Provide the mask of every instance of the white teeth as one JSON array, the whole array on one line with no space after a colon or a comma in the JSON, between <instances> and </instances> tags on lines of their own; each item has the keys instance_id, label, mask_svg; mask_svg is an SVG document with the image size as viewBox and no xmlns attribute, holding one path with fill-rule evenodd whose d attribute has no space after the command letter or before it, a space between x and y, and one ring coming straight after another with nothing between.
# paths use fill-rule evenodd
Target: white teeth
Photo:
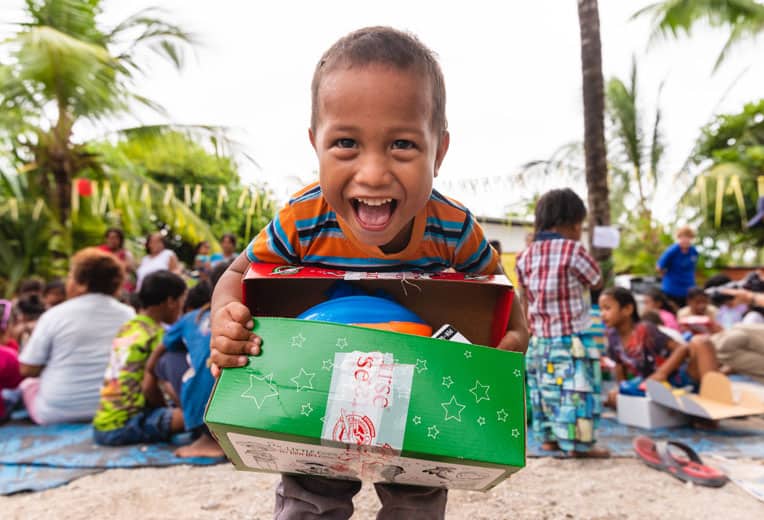
<instances>
[{"instance_id":1,"label":"white teeth","mask_svg":"<svg viewBox=\"0 0 764 520\"><path fill-rule=\"evenodd\" d=\"M392 202L393 198L377 199L357 198L358 202L371 206L380 206Z\"/></svg>"}]
</instances>

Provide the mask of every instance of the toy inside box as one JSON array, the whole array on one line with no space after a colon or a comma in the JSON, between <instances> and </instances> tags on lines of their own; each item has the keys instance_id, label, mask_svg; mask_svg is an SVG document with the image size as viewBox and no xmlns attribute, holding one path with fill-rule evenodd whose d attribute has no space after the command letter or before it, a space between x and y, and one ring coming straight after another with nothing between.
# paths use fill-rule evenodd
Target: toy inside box
<instances>
[{"instance_id":1,"label":"toy inside box","mask_svg":"<svg viewBox=\"0 0 764 520\"><path fill-rule=\"evenodd\" d=\"M209 401L205 421L238 469L319 475L333 477L476 490L487 490L525 465L524 356L479 345L495 345L503 335L512 301L512 288L504 276L472 277L460 274L420 275L412 273L357 273L253 264L244 282L245 300L256 318L255 332L264 338L262 354L243 368L224 370ZM325 299L324 294L336 279L348 280L367 291L384 290L435 328L447 322L475 344L466 344L381 330L291 318Z\"/></svg>"}]
</instances>

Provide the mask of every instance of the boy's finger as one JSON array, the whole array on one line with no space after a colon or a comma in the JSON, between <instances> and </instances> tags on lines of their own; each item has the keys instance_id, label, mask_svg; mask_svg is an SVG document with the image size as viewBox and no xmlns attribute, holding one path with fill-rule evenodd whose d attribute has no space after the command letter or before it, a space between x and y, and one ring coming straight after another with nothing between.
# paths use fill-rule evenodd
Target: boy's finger
<instances>
[{"instance_id":1,"label":"boy's finger","mask_svg":"<svg viewBox=\"0 0 764 520\"><path fill-rule=\"evenodd\" d=\"M215 329L214 333L236 340L249 340L252 335L252 332L244 327L240 323L233 321L228 321Z\"/></svg>"},{"instance_id":2,"label":"boy's finger","mask_svg":"<svg viewBox=\"0 0 764 520\"><path fill-rule=\"evenodd\" d=\"M217 365L217 367L221 368L241 367L246 365L248 361L247 356L239 355L230 355L222 353L213 349L210 356L213 365Z\"/></svg>"},{"instance_id":3,"label":"boy's finger","mask_svg":"<svg viewBox=\"0 0 764 520\"><path fill-rule=\"evenodd\" d=\"M227 305L226 308L232 320L240 324L249 329L250 329L255 325L252 323L252 316L248 308L240 303L234 302Z\"/></svg>"},{"instance_id":4,"label":"boy's finger","mask_svg":"<svg viewBox=\"0 0 764 520\"><path fill-rule=\"evenodd\" d=\"M211 363L209 368L213 378L217 379L220 376L221 370L217 364L215 363Z\"/></svg>"},{"instance_id":5,"label":"boy's finger","mask_svg":"<svg viewBox=\"0 0 764 520\"><path fill-rule=\"evenodd\" d=\"M213 336L211 343L211 350L216 350L227 355L259 355L261 342L259 337L254 336L258 341L253 340L248 336L247 341L235 340L225 336Z\"/></svg>"}]
</instances>

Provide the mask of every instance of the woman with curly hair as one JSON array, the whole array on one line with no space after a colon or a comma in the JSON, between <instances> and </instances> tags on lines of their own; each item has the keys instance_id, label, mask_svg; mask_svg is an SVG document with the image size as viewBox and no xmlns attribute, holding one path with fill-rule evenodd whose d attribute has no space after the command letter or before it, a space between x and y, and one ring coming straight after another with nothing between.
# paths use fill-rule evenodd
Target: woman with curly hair
<instances>
[{"instance_id":1,"label":"woman with curly hair","mask_svg":"<svg viewBox=\"0 0 764 520\"><path fill-rule=\"evenodd\" d=\"M19 356L20 372L26 378L21 384L23 399L32 420L39 424L91 420L99 402L99 392L105 369L109 359L111 342L122 324L135 315L132 308L119 302L115 297L124 282L124 267L116 257L97 248L86 248L73 256L67 283L67 301L52 308L41 316L27 344Z\"/></svg>"}]
</instances>

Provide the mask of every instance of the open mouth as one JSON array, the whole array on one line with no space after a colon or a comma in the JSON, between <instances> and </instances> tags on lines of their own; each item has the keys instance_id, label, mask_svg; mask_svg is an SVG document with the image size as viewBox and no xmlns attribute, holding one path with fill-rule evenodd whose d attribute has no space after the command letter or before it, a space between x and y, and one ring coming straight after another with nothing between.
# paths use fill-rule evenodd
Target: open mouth
<instances>
[{"instance_id":1,"label":"open mouth","mask_svg":"<svg viewBox=\"0 0 764 520\"><path fill-rule=\"evenodd\" d=\"M392 198L359 198L351 198L351 203L355 211L356 216L359 223L363 228L372 231L378 231L383 229L388 225L397 206L397 200Z\"/></svg>"}]
</instances>

